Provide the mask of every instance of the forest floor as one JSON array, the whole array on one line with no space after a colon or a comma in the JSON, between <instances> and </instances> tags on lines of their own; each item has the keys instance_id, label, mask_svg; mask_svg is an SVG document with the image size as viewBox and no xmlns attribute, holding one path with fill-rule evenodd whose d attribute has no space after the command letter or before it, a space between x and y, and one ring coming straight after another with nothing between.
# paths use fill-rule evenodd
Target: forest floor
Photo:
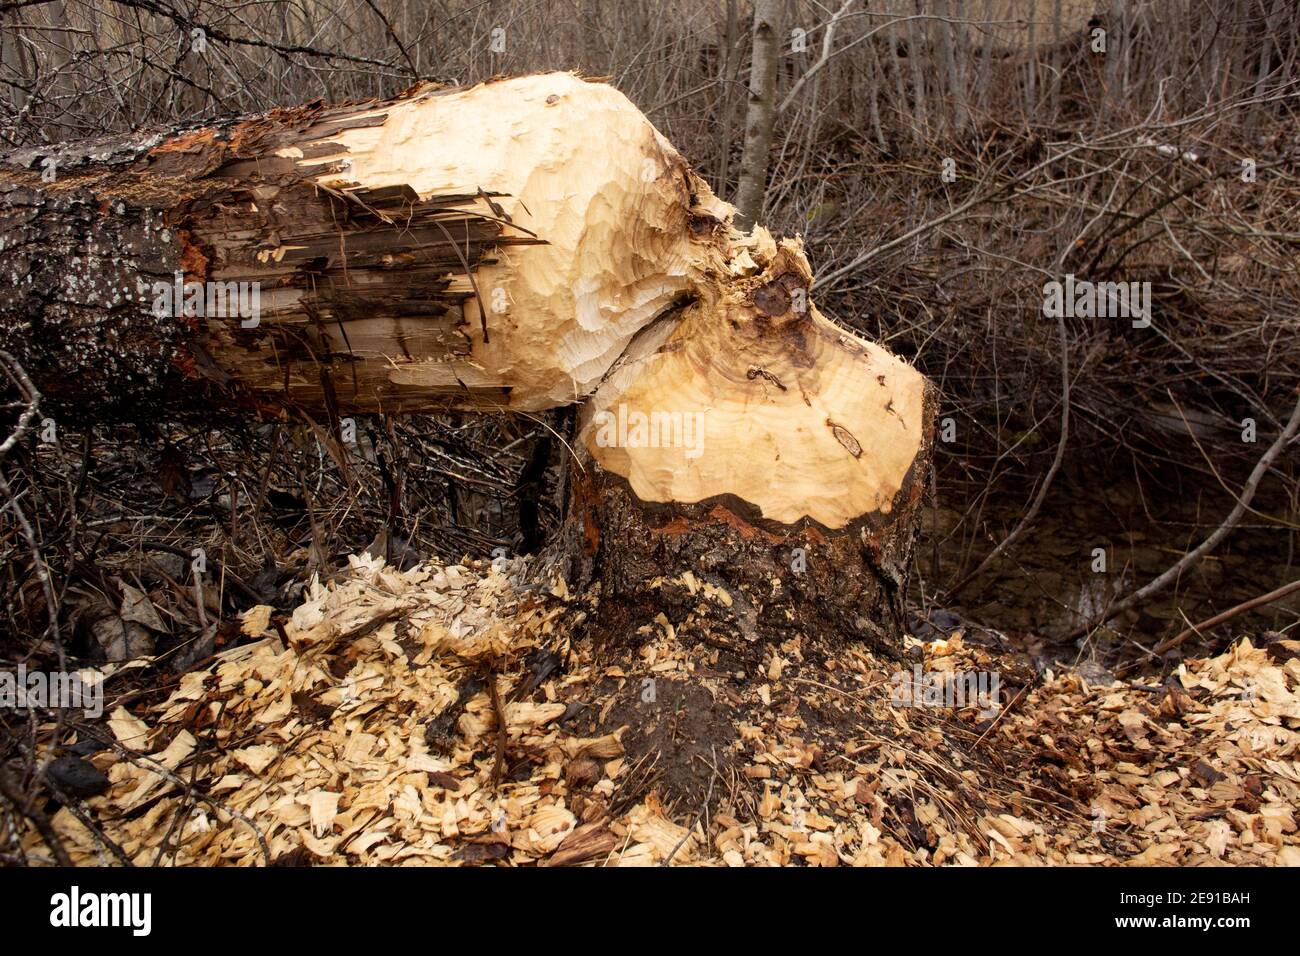
<instances>
[{"instance_id":1,"label":"forest floor","mask_svg":"<svg viewBox=\"0 0 1300 956\"><path fill-rule=\"evenodd\" d=\"M1185 660L1162 686L1119 680L1096 663L1050 664L1007 635L953 620L916 628L898 661L817 633L752 641L731 623L731 594L689 577L675 582L698 598L694 610L675 622L651 608L609 613L596 596L531 583L528 559L449 565L429 562L404 572L364 555L325 585L313 580L290 617L256 606L243 616L244 637L158 692L138 662L99 667L119 704L74 750L107 775L107 790L51 818L76 863L276 864L743 865L1300 864L1295 808L1300 802L1300 643L1273 633L1239 640L1217 657ZM24 842L33 862L46 854L34 830ZM944 687L983 691L944 700ZM140 696L120 696L139 679Z\"/></svg>"}]
</instances>

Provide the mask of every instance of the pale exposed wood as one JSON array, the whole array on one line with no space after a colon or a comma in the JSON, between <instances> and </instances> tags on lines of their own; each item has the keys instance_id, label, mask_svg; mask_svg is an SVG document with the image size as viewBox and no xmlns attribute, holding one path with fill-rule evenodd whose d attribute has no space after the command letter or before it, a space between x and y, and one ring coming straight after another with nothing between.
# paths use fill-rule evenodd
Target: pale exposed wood
<instances>
[{"instance_id":1,"label":"pale exposed wood","mask_svg":"<svg viewBox=\"0 0 1300 956\"><path fill-rule=\"evenodd\" d=\"M889 514L922 445L925 380L912 366L826 320L806 296L811 274L799 243L786 240L777 245L760 229L745 262L756 262L752 272L711 290L665 330L637 344L582 411L580 439L600 467L626 478L640 500L655 502L695 502L731 494L757 507L766 519L790 525L806 517L835 530L868 513ZM610 445L610 426L639 413L648 422L643 440ZM694 431L668 446L666 426L690 423Z\"/></svg>"},{"instance_id":2,"label":"pale exposed wood","mask_svg":"<svg viewBox=\"0 0 1300 956\"><path fill-rule=\"evenodd\" d=\"M113 281L183 269L187 278L261 283L261 322L251 330L224 316L196 320L192 338L174 347L201 360L200 374L254 393L260 401L360 411L442 407L540 411L597 395L584 411L582 437L599 466L627 480L642 501L691 503L729 494L757 508L763 518L787 524L807 518L834 530L868 513L888 514L922 443L924 380L914 369L827 321L807 297L812 274L798 241L775 242L761 226L748 235L731 227L735 209L716 198L636 107L611 86L552 72L449 91L426 87L391 102L276 112L219 130L208 128L118 145L125 171L93 158L106 150L91 145L60 161L68 170L44 193L70 197L87 190L120 219L122 255L109 256L107 235L70 254L111 259ZM699 448L596 444L594 417L622 407L636 414L698 416L705 430ZM67 317L66 327L86 335L85 366L116 359L93 341L106 292L79 292L81 275L46 277L58 293L37 319L49 328L80 295L85 306ZM33 306L11 298L1 304L9 334L36 346L15 315ZM137 330L147 302L119 307L124 329ZM11 236L22 238L30 228L13 215L0 219Z\"/></svg>"},{"instance_id":3,"label":"pale exposed wood","mask_svg":"<svg viewBox=\"0 0 1300 956\"><path fill-rule=\"evenodd\" d=\"M339 190L406 186L422 196L489 193L514 224L537 236L543 244L512 247L476 270L477 293L464 304L471 355L448 362L397 361L392 381L445 387L456 380L509 389L502 406L535 410L580 399L590 391L636 333L694 287L715 261L710 233L692 230L691 217L719 216L728 212L635 106L610 85L586 82L570 74L556 73L486 84L461 93L422 96L387 108L383 125L352 128L333 138L338 148L312 161L342 165L338 173L319 177L323 184ZM490 333L486 343L476 317L481 303ZM473 208L491 215L484 199Z\"/></svg>"}]
</instances>

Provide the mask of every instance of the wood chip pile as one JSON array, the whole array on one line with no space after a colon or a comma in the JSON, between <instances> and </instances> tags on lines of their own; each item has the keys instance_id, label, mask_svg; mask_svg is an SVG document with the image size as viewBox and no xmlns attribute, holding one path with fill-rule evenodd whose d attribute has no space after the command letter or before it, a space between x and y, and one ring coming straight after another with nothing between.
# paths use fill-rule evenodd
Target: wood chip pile
<instances>
[{"instance_id":1,"label":"wood chip pile","mask_svg":"<svg viewBox=\"0 0 1300 956\"><path fill-rule=\"evenodd\" d=\"M403 573L365 555L331 583L314 582L289 621L257 607L243 621L250 642L224 651L207 668L186 674L165 702L112 710L103 732L112 745L92 757L112 787L76 808L135 862L187 865L651 865L1300 864L1295 812L1300 796L1300 663L1293 640L1255 647L1246 639L1214 659L1187 661L1168 685L1153 687L1035 669L1021 658L952 633L944 640L912 644L899 662L814 634L759 641L724 622L733 596L690 575L662 586L688 589L699 602L677 623L652 610L627 618L624 634L589 626L598 598L528 585L525 561L422 567ZM999 675L999 708L902 706L892 698L898 672ZM115 863L113 850L65 807L52 820L77 863ZM26 841L36 859L44 852L34 831Z\"/></svg>"}]
</instances>

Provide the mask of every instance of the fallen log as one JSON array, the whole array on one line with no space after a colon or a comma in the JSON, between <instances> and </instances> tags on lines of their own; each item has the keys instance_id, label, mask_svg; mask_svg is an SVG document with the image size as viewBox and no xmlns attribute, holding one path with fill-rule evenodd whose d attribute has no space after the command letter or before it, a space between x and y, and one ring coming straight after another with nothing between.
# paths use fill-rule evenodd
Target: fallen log
<instances>
[{"instance_id":1,"label":"fallen log","mask_svg":"<svg viewBox=\"0 0 1300 956\"><path fill-rule=\"evenodd\" d=\"M718 199L633 104L608 85L554 72L456 89L419 86L388 102L304 106L192 129L163 131L9 154L0 165L0 346L15 354L54 407L79 418L160 418L179 411L220 407L267 414L325 415L444 410L529 412L582 403L569 478L569 514L558 546L572 578L603 581L608 594L627 600L678 589L694 599L693 581L739 586L747 622L799 628L820 622L870 638L895 634L929 466L932 390L913 367L822 317L809 297L812 274L799 242L733 228L734 208Z\"/></svg>"}]
</instances>

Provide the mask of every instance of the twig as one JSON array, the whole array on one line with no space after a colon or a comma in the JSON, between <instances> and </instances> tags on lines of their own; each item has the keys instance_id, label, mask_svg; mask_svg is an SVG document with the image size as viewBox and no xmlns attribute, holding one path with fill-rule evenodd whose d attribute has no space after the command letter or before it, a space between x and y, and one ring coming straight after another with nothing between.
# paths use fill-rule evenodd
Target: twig
<instances>
[{"instance_id":1,"label":"twig","mask_svg":"<svg viewBox=\"0 0 1300 956\"><path fill-rule=\"evenodd\" d=\"M72 867L73 863L59 835L53 826L49 818L40 807L33 805L31 800L23 800L13 785L12 781L4 767L0 766L0 793L18 814L30 820L45 841L58 864L64 867Z\"/></svg>"},{"instance_id":2,"label":"twig","mask_svg":"<svg viewBox=\"0 0 1300 956\"><path fill-rule=\"evenodd\" d=\"M821 72L827 65L835 53L833 46L834 35L839 24L855 0L846 0L826 25L820 57L798 80L777 107L776 112L781 114L798 95L807 82ZM867 37L888 26L892 25L892 21L868 33ZM850 46L862 41L864 37L854 41Z\"/></svg>"},{"instance_id":3,"label":"twig","mask_svg":"<svg viewBox=\"0 0 1300 956\"><path fill-rule=\"evenodd\" d=\"M492 785L494 789L498 787L503 774L507 739L507 726L506 715L499 691L498 678L494 665L488 675L489 690L497 722L496 747L495 760L492 775Z\"/></svg>"},{"instance_id":4,"label":"twig","mask_svg":"<svg viewBox=\"0 0 1300 956\"><path fill-rule=\"evenodd\" d=\"M688 840L701 821L709 806L714 788L714 782L718 776L716 764L716 747L710 747L714 759L713 768L714 772L710 777L709 787L703 804L695 819L682 838L660 865L667 868L675 855Z\"/></svg>"},{"instance_id":5,"label":"twig","mask_svg":"<svg viewBox=\"0 0 1300 956\"><path fill-rule=\"evenodd\" d=\"M12 448L25 436L38 411L42 396L14 356L5 350L0 350L0 360L5 363L5 373L23 394L27 407L20 416L12 432L0 446L0 460L4 459Z\"/></svg>"},{"instance_id":6,"label":"twig","mask_svg":"<svg viewBox=\"0 0 1300 956\"><path fill-rule=\"evenodd\" d=\"M974 746L978 746L1001 721L1020 701L1027 693L1031 688L1036 687L1041 679L1041 675L1036 675L1035 680L1030 683L1025 685L1012 701L1006 707L1001 710L990 725L980 736L975 742Z\"/></svg>"},{"instance_id":7,"label":"twig","mask_svg":"<svg viewBox=\"0 0 1300 956\"><path fill-rule=\"evenodd\" d=\"M1190 626L1175 636L1159 643L1149 652L1151 656L1157 657L1180 645L1193 634L1199 635L1205 630L1214 627L1250 610L1276 601L1300 589L1300 579L1274 590L1241 603L1196 625ZM1117 674L1121 676L1133 670L1140 662L1132 661L1117 669Z\"/></svg>"}]
</instances>

